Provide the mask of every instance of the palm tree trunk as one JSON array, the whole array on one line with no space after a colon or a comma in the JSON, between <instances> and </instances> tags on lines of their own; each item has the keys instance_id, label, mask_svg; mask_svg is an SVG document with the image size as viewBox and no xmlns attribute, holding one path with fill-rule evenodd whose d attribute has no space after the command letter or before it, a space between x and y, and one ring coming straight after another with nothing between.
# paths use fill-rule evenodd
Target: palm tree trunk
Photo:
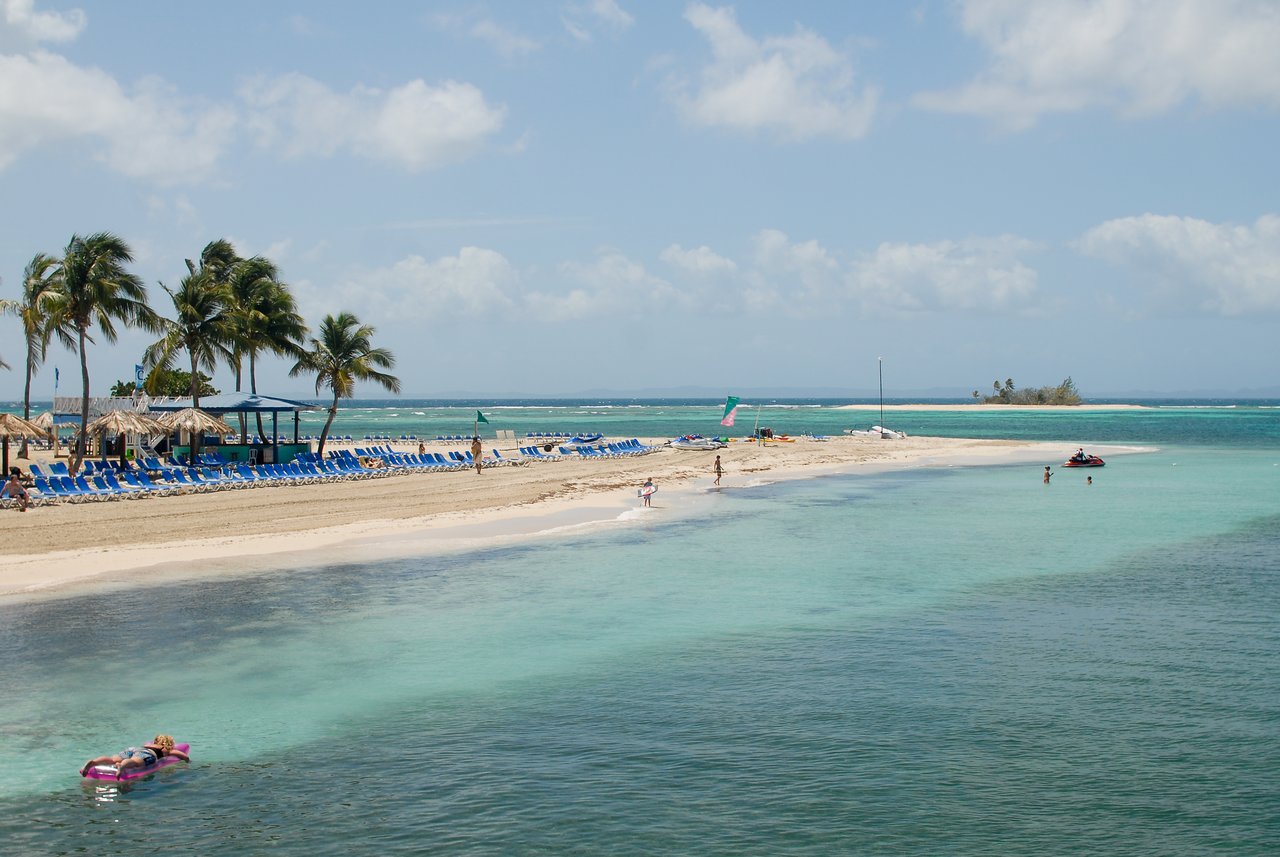
<instances>
[{"instance_id":1,"label":"palm tree trunk","mask_svg":"<svg viewBox=\"0 0 1280 857\"><path fill-rule=\"evenodd\" d=\"M256 353L250 350L249 359L249 372L251 393L257 395L256 384ZM256 413L257 427L257 432L260 437L265 437L265 431L263 421L262 412Z\"/></svg>"},{"instance_id":2,"label":"palm tree trunk","mask_svg":"<svg viewBox=\"0 0 1280 857\"><path fill-rule=\"evenodd\" d=\"M338 406L338 396L335 391L334 399L327 418L321 433L318 449L318 454L323 458L324 448L328 433L336 415Z\"/></svg>"},{"instance_id":3,"label":"palm tree trunk","mask_svg":"<svg viewBox=\"0 0 1280 857\"><path fill-rule=\"evenodd\" d=\"M191 368L191 387L192 407L198 409L199 407L199 381L197 373L197 360L194 352L191 352L190 358ZM197 431L193 431L191 437L192 461L195 461L195 456L199 454L199 442L201 438L202 432Z\"/></svg>"},{"instance_id":4,"label":"palm tree trunk","mask_svg":"<svg viewBox=\"0 0 1280 857\"><path fill-rule=\"evenodd\" d=\"M87 426L89 419L90 381L87 361L86 342L86 331L84 327L78 327L79 349L82 379L81 428L69 470L72 474L76 474L86 455L87 435Z\"/></svg>"},{"instance_id":5,"label":"palm tree trunk","mask_svg":"<svg viewBox=\"0 0 1280 857\"><path fill-rule=\"evenodd\" d=\"M241 357L238 350L234 359L235 381L235 390L238 394L242 389L242 372ZM247 428L246 414L243 411L238 414L239 426L239 434L242 443L246 434Z\"/></svg>"},{"instance_id":6,"label":"palm tree trunk","mask_svg":"<svg viewBox=\"0 0 1280 857\"><path fill-rule=\"evenodd\" d=\"M32 372L32 365L30 353L28 353L26 364L26 374L24 390L24 410L23 417L26 421L30 419L30 396ZM29 458L28 445L28 439L23 437L17 456L20 460Z\"/></svg>"}]
</instances>

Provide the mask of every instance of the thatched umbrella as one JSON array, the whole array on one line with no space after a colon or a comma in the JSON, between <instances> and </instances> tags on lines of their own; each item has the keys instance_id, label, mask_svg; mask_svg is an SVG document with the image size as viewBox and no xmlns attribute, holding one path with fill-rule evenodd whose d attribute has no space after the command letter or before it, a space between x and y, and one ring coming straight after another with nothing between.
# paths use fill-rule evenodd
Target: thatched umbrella
<instances>
[{"instance_id":1,"label":"thatched umbrella","mask_svg":"<svg viewBox=\"0 0 1280 857\"><path fill-rule=\"evenodd\" d=\"M181 410L165 413L158 418L157 422L170 432L178 430L194 433L213 433L225 435L233 432L233 428L220 418L212 414L196 408L186 408Z\"/></svg>"},{"instance_id":2,"label":"thatched umbrella","mask_svg":"<svg viewBox=\"0 0 1280 857\"><path fill-rule=\"evenodd\" d=\"M10 413L0 413L0 436L3 448L2 464L3 474L7 477L9 470L9 439L26 438L31 439L43 437L45 433L43 429L30 422Z\"/></svg>"},{"instance_id":3,"label":"thatched umbrella","mask_svg":"<svg viewBox=\"0 0 1280 857\"><path fill-rule=\"evenodd\" d=\"M150 435L167 433L167 428L154 418L137 412L116 409L108 412L90 421L87 427L88 433L101 435L110 434L122 435L131 433ZM125 462L125 449L122 443L120 455L121 463Z\"/></svg>"}]
</instances>

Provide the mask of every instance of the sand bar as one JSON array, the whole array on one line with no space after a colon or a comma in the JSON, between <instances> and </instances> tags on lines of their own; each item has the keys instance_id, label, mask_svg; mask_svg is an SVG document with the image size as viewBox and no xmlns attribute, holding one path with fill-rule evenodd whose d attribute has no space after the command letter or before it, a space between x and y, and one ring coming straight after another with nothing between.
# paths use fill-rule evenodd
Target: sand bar
<instances>
[{"instance_id":1,"label":"sand bar","mask_svg":"<svg viewBox=\"0 0 1280 857\"><path fill-rule=\"evenodd\" d=\"M643 456L601 460L576 459L489 468L483 472L403 473L380 478L305 485L265 486L207 493L42 506L25 512L0 511L0 595L81 591L107 579L143 584L174 576L207 577L325 562L360 561L432 549L467 548L599 522L613 522L637 513L636 488L649 476L661 487L663 503L648 514L675 514L680 488L706 490L715 453L665 449ZM721 451L725 489L871 467L890 468L961 465L1015 461L1059 464L1072 450L1068 444L913 437L892 440L838 435L825 442L807 439L765 445L738 441Z\"/></svg>"}]
</instances>

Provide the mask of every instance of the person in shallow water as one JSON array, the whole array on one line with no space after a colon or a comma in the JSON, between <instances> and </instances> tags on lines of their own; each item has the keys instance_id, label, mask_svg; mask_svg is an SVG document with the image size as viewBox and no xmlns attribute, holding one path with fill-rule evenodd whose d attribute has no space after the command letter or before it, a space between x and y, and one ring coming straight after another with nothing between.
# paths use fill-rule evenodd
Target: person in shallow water
<instances>
[{"instance_id":1,"label":"person in shallow water","mask_svg":"<svg viewBox=\"0 0 1280 857\"><path fill-rule=\"evenodd\" d=\"M119 753L107 756L101 756L87 761L79 771L84 777L93 766L115 764L117 772L117 778L129 769L152 765L166 756L173 756L189 763L191 758L185 753L175 749L173 736L159 733L153 740L138 747L129 747Z\"/></svg>"}]
</instances>

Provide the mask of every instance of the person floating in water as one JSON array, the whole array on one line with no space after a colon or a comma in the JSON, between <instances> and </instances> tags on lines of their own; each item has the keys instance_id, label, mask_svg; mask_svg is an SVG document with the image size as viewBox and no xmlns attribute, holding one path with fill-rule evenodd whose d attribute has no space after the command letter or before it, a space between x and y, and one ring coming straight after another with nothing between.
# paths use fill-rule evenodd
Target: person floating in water
<instances>
[{"instance_id":1,"label":"person floating in water","mask_svg":"<svg viewBox=\"0 0 1280 857\"><path fill-rule=\"evenodd\" d=\"M138 747L129 747L116 754L97 757L86 762L80 770L81 776L86 776L90 769L99 765L115 765L118 778L130 768L139 768L154 765L166 756L172 756L190 763L190 758L186 753L175 749L173 736L159 733L153 740Z\"/></svg>"}]
</instances>

